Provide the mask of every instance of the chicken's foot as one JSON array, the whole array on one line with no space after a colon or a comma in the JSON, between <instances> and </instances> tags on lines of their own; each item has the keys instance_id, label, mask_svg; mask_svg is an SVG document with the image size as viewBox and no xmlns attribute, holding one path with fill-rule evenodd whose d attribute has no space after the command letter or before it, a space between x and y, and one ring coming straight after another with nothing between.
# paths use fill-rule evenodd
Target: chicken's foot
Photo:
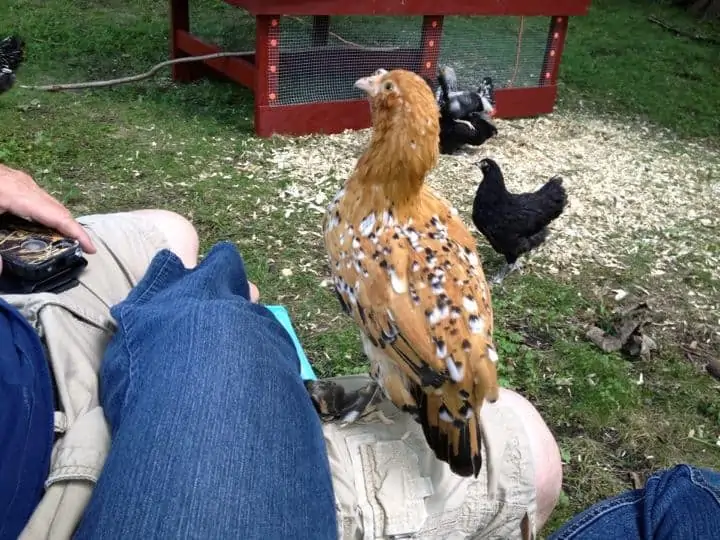
<instances>
[{"instance_id":1,"label":"chicken's foot","mask_svg":"<svg viewBox=\"0 0 720 540\"><path fill-rule=\"evenodd\" d=\"M306 381L305 385L309 395L322 421L340 421L344 427L369 414L375 410L373 406L382 399L383 395L379 386L374 380L355 391L346 392L342 385L330 380L321 380L317 381ZM379 419L385 423L390 420L383 416Z\"/></svg>"},{"instance_id":2,"label":"chicken's foot","mask_svg":"<svg viewBox=\"0 0 720 540\"><path fill-rule=\"evenodd\" d=\"M518 260L511 264L505 264L501 269L492 279L492 285L501 285L503 281L507 276L509 274L514 271L520 271L522 268L522 263Z\"/></svg>"},{"instance_id":3,"label":"chicken's foot","mask_svg":"<svg viewBox=\"0 0 720 540\"><path fill-rule=\"evenodd\" d=\"M342 412L341 422L342 428L355 422L359 418L373 411L376 403L382 399L382 390L376 381L370 381L367 385L350 394L352 401L348 400L348 404Z\"/></svg>"}]
</instances>

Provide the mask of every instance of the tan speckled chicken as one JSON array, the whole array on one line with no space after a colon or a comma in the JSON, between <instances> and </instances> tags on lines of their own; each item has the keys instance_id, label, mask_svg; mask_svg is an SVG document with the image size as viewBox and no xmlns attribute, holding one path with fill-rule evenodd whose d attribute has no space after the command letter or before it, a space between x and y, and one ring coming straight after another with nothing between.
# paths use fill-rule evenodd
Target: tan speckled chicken
<instances>
[{"instance_id":1,"label":"tan speckled chicken","mask_svg":"<svg viewBox=\"0 0 720 540\"><path fill-rule=\"evenodd\" d=\"M359 160L353 173L328 207L323 223L324 239L335 288L343 308L360 327L363 345L371 364L370 374L396 406L414 415L421 424L427 441L438 459L447 462L455 473L463 476L478 475L482 463L480 448L484 430L479 417L484 401L495 402L499 393L496 371L497 354L493 344L493 317L490 294L472 236L453 208L424 184L439 158L439 110L432 91L421 77L404 70L378 70L374 75L357 81L355 85L368 94L374 125L370 145ZM364 412L376 392L364 391L345 415L344 421L352 422Z\"/></svg>"}]
</instances>

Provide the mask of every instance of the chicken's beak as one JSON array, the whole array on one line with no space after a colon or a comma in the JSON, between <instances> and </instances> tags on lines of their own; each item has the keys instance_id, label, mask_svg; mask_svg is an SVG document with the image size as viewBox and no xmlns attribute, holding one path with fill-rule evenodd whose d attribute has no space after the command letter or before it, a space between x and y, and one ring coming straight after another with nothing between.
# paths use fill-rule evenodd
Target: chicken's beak
<instances>
[{"instance_id":1,"label":"chicken's beak","mask_svg":"<svg viewBox=\"0 0 720 540\"><path fill-rule=\"evenodd\" d=\"M374 75L367 77L362 78L357 80L354 84L355 87L361 90L366 93L369 97L373 97L378 93L379 87L379 81L382 75L383 74L374 74Z\"/></svg>"}]
</instances>

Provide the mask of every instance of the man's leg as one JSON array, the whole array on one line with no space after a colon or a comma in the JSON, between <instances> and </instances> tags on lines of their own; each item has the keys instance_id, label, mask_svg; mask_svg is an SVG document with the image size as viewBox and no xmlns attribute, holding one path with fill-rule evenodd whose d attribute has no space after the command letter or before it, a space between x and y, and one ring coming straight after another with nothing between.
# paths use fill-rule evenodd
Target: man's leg
<instances>
[{"instance_id":1,"label":"man's leg","mask_svg":"<svg viewBox=\"0 0 720 540\"><path fill-rule=\"evenodd\" d=\"M148 221L152 226L162 233L167 243L167 248L178 256L187 268L192 268L197 264L199 245L199 241L197 233L193 225L185 218L180 215L170 211L155 209L148 209L129 212L133 216L137 216Z\"/></svg>"},{"instance_id":2,"label":"man's leg","mask_svg":"<svg viewBox=\"0 0 720 540\"><path fill-rule=\"evenodd\" d=\"M248 302L249 289L240 257L234 247L225 244L215 247L193 271L185 270L178 259L168 252L161 253L126 301L111 311L119 326L107 350L101 372L101 401L112 430L112 447L86 513L77 533L76 538L155 538L334 539L337 535L334 500L326 452L319 420L299 376L299 362L289 335L264 307Z\"/></svg>"},{"instance_id":3,"label":"man's leg","mask_svg":"<svg viewBox=\"0 0 720 540\"><path fill-rule=\"evenodd\" d=\"M720 535L720 473L683 464L657 473L649 478L644 488L635 490L601 501L574 517L550 537L551 540L579 539L586 540L625 539L681 540L690 539L715 539Z\"/></svg>"},{"instance_id":4,"label":"man's leg","mask_svg":"<svg viewBox=\"0 0 720 540\"><path fill-rule=\"evenodd\" d=\"M350 539L365 535L372 537L394 534L416 535L420 538L460 537L485 538L532 538L532 533L544 526L559 497L562 480L562 468L558 446L547 426L535 408L523 397L507 389L501 389L499 400L483 406L483 418L488 430L493 465L498 482L496 497L492 499L487 492L488 459L487 447L483 448L483 466L477 478L455 476L446 464L437 460L428 446L420 426L409 415L398 410L386 399L377 404L385 418L392 420L388 425L376 415L344 428L329 422L324 428L335 488L342 539ZM345 376L327 380L341 385L349 393L367 384L367 376ZM314 396L322 401L322 395L316 392Z\"/></svg>"},{"instance_id":5,"label":"man's leg","mask_svg":"<svg viewBox=\"0 0 720 540\"><path fill-rule=\"evenodd\" d=\"M500 401L507 407L511 409L524 420L524 425L532 455L534 466L537 512L536 521L538 532L548 520L558 501L562 488L563 471L559 448L550 430L538 411L527 399L513 391L501 388Z\"/></svg>"},{"instance_id":6,"label":"man's leg","mask_svg":"<svg viewBox=\"0 0 720 540\"><path fill-rule=\"evenodd\" d=\"M57 537L66 538L72 534L84 511L110 445L107 425L98 398L98 371L105 348L113 333L113 326L109 312L111 306L123 300L131 289L144 275L153 257L162 249L170 249L178 254L186 264L195 265L197 258L197 236L191 224L179 215L164 211L147 211L87 216L81 218L97 249L97 254L87 255L88 266L80 277L80 285L57 295L16 295L7 297L38 330L45 343L55 388L55 440L53 455L45 492L24 531L22 539Z\"/></svg>"}]
</instances>

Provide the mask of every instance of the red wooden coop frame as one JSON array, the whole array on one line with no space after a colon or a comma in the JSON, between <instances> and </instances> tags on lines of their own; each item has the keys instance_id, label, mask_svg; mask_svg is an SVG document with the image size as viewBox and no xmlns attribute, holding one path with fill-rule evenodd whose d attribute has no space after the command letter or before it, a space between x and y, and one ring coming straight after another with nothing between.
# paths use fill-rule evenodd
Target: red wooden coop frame
<instances>
[{"instance_id":1,"label":"red wooden coop frame","mask_svg":"<svg viewBox=\"0 0 720 540\"><path fill-rule=\"evenodd\" d=\"M496 91L496 115L502 118L525 117L553 112L557 92L557 78L570 16L586 15L591 0L443 0L358 0L344 3L339 0L223 0L228 4L247 10L256 19L255 54L204 60L204 66L250 89L255 97L254 123L256 134L264 138L273 134L300 135L315 133L337 133L349 129L362 129L370 126L370 113L366 98L360 99L285 105L273 105L278 96L278 69L280 53L280 31L281 15L313 16L312 41L321 44L327 42L329 17L335 15L423 16L420 61L414 71L433 80L436 76L444 17L480 15L493 16L546 16L551 19L542 72L536 87L500 88ZM219 47L203 42L190 32L188 0L170 0L171 14L171 56L175 58L204 55L222 51ZM194 62L173 65L173 80L188 82L203 76L203 71ZM377 68L391 65L379 58Z\"/></svg>"}]
</instances>

